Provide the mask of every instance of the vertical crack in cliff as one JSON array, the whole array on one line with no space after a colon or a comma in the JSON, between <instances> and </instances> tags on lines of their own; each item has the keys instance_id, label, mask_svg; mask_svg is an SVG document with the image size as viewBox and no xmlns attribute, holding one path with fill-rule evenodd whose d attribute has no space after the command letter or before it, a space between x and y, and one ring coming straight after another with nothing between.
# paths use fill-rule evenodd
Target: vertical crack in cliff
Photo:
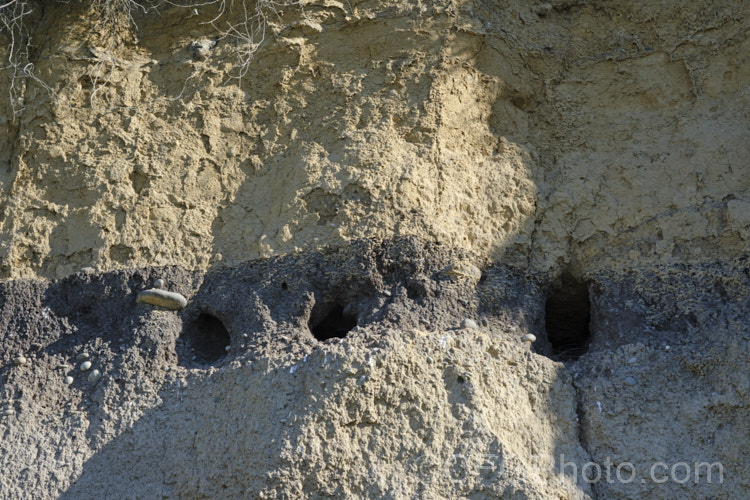
<instances>
[{"instance_id":1,"label":"vertical crack in cliff","mask_svg":"<svg viewBox=\"0 0 750 500\"><path fill-rule=\"evenodd\" d=\"M577 421L577 439L586 456L588 463L596 464L598 468L602 468L600 464L594 460L587 441L585 429L585 422L584 418L585 414L583 392L576 382L574 373L571 384L575 392L576 402L575 408ZM591 498L595 500L599 499L596 488L596 484L586 481L591 486ZM581 480L586 480L583 476L584 472L582 467L581 474Z\"/></svg>"}]
</instances>

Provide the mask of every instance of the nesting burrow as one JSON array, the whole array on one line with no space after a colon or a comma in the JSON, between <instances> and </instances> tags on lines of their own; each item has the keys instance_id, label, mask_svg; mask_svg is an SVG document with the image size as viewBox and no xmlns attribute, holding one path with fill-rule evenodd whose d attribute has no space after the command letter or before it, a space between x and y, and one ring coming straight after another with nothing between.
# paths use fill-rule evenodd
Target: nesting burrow
<instances>
[{"instance_id":1,"label":"nesting burrow","mask_svg":"<svg viewBox=\"0 0 750 500\"><path fill-rule=\"evenodd\" d=\"M209 366L217 364L227 353L230 343L230 335L221 320L210 314L203 312L183 329L178 350L179 364L186 366Z\"/></svg>"},{"instance_id":2,"label":"nesting burrow","mask_svg":"<svg viewBox=\"0 0 750 500\"><path fill-rule=\"evenodd\" d=\"M575 360L587 351L591 340L590 325L591 314L588 288L583 280L567 273L562 276L559 286L553 289L545 304L545 322L547 339L552 349L553 358L562 361Z\"/></svg>"},{"instance_id":3,"label":"nesting burrow","mask_svg":"<svg viewBox=\"0 0 750 500\"><path fill-rule=\"evenodd\" d=\"M319 341L325 341L334 338L344 338L351 330L357 326L357 320L355 316L351 311L351 307L345 307L338 303L323 303L314 305L308 322L308 326L314 337Z\"/></svg>"}]
</instances>

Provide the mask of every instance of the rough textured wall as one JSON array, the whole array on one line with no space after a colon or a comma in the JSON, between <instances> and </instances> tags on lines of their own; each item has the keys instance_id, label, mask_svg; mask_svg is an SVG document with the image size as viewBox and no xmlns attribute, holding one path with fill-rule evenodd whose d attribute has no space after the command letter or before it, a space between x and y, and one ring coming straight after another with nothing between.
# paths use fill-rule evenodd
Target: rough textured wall
<instances>
[{"instance_id":1,"label":"rough textured wall","mask_svg":"<svg viewBox=\"0 0 750 500\"><path fill-rule=\"evenodd\" d=\"M263 44L249 46L224 29L245 15L237 8L214 20L218 6L169 7L104 19L86 3L32 2L29 63L0 72L0 172L0 296L0 496L11 498L178 497L205 498L742 498L749 495L747 425L750 414L747 239L750 234L748 171L750 8L738 0L675 1L325 2L290 5L268 14ZM723 480L653 481L653 464L722 463ZM187 309L173 313L136 302L136 295L158 278L190 300ZM338 310L355 327L342 339L324 340L314 331ZM608 464L634 466L633 481L593 480L589 473ZM103 376L92 382L79 370L84 352ZM241 50L256 51L245 66Z\"/></svg>"},{"instance_id":2,"label":"rough textured wall","mask_svg":"<svg viewBox=\"0 0 750 500\"><path fill-rule=\"evenodd\" d=\"M495 259L545 269L576 261L586 268L631 267L656 262L704 261L742 252L748 232L746 135L748 126L747 8L738 2L627 2L474 2L399 3L395 2L314 3L285 8L281 17L270 16L266 38L240 80L237 40L220 38L209 21L217 9L208 6L196 13L180 7L133 16L138 29L124 24L111 51L110 30L79 4L49 4L37 16L33 69L49 89L29 80L23 95L23 105L2 145L2 273L6 276L63 276L86 266L104 270L125 266L172 265L203 269L215 262L233 263L367 237L416 236ZM3 102L5 120L12 118L7 102Z\"/></svg>"},{"instance_id":3,"label":"rough textured wall","mask_svg":"<svg viewBox=\"0 0 750 500\"><path fill-rule=\"evenodd\" d=\"M45 39L36 67L41 79L52 82L59 99L51 100L46 89L29 84L4 188L14 203L6 208L3 268L6 276L62 276L85 266L109 269L123 266L176 264L201 269L213 262L236 262L360 238L414 235L489 255L502 244L530 240L537 189L533 175L534 163L524 145L499 137L491 126L516 114L507 85L526 87L509 66L499 65L500 74L484 74L471 63L483 41L480 35L455 31L459 18L445 14L450 7L371 3L352 7L343 5L294 7L275 24L240 82L232 40L223 39L202 55L191 44L217 37L216 29L203 23L215 13L211 8L201 17L179 8L137 19L139 31L113 49L117 59L105 85L94 98L87 73L104 57L109 38L89 33L95 20L65 4L46 14Z\"/></svg>"}]
</instances>

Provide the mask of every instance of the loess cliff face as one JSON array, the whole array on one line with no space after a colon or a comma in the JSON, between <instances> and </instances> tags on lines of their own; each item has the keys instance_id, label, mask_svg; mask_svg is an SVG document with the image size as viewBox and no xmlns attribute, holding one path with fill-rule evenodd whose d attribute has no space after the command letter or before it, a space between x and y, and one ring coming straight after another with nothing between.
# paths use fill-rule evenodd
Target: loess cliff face
<instances>
[{"instance_id":1,"label":"loess cliff face","mask_svg":"<svg viewBox=\"0 0 750 500\"><path fill-rule=\"evenodd\" d=\"M750 7L740 0L670 1L324 1L211 3L187 7L167 3L15 1L0 8L2 21L25 15L0 30L0 138L0 460L0 497L383 498L742 498L749 495L750 347L749 273L750 189ZM135 296L158 278L190 301L177 313L136 303ZM630 482L592 477L609 464L635 474ZM722 464L722 483L698 473L695 463ZM78 369L84 352L103 376L96 381ZM690 482L668 477L673 464L690 464Z\"/></svg>"},{"instance_id":2,"label":"loess cliff face","mask_svg":"<svg viewBox=\"0 0 750 500\"><path fill-rule=\"evenodd\" d=\"M15 78L7 69L0 90L5 96L13 83L19 98L0 102L5 129L0 148L0 273L6 277L61 277L87 266L102 270L153 265L177 265L200 270L219 262L229 264L360 239L411 236L470 251L478 256L544 271L572 264L584 270L731 258L742 252L750 231L747 191L748 66L747 7L738 2L518 2L334 2L293 5L267 17L265 39L245 66L238 57L248 47L231 34L218 38L242 12L229 11L212 24L216 5L195 10L175 7L144 13L137 9L113 26L80 4L46 2L27 16L32 30L31 60L37 80Z\"/></svg>"}]
</instances>

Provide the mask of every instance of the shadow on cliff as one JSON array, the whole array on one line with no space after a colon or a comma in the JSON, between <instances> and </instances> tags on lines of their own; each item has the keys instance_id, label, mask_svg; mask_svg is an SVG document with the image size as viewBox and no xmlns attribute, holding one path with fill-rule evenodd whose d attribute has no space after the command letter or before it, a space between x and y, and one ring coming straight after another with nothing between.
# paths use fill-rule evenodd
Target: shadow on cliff
<instances>
[{"instance_id":1,"label":"shadow on cliff","mask_svg":"<svg viewBox=\"0 0 750 500\"><path fill-rule=\"evenodd\" d=\"M61 498L142 497L176 496L183 492L252 496L253 491L278 483L278 478L265 478L262 472L279 465L280 442L295 434L285 422L294 406L305 399L305 384L294 378L275 378L268 366L269 360L303 356L319 345L310 332L309 323L315 304L343 304L353 311L359 325L376 324L387 328L455 329L457 318L480 316L503 321L515 321L522 330L543 334L544 280L504 266L487 267L479 284L446 278L441 271L466 255L407 239L386 244L359 241L350 247L266 260L231 268L218 269L203 276L172 268L122 271L100 276L75 276L51 284L37 301L59 323L69 328L41 350L49 354L64 353L73 358L75 352L89 350L105 374L96 386L77 381L70 389L82 391L90 426L87 432L90 446L99 449L86 462L80 475ZM231 340L230 353L205 367L179 360L179 339L189 324L201 314L210 314L224 325ZM188 308L179 313L160 311L135 302L135 294L159 276L192 299ZM237 490L232 478L253 475L249 492Z\"/></svg>"}]
</instances>

